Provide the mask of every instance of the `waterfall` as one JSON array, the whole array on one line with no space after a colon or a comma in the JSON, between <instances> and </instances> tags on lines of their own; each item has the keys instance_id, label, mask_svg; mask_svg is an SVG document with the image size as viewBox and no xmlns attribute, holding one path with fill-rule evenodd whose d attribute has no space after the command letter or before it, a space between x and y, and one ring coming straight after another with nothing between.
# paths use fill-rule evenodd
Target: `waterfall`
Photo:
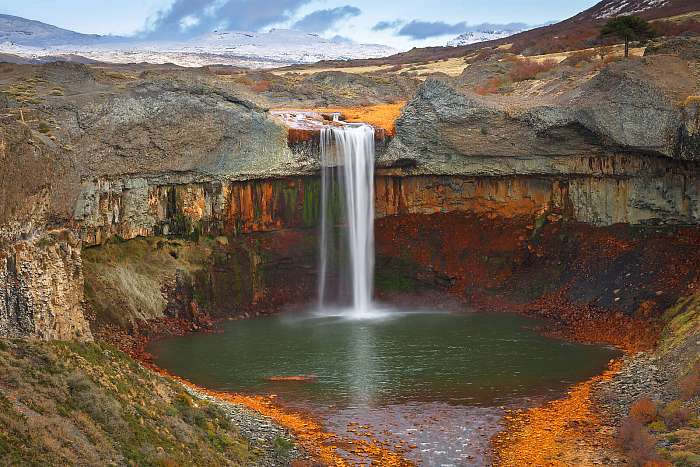
<instances>
[{"instance_id":1,"label":"waterfall","mask_svg":"<svg viewBox=\"0 0 700 467\"><path fill-rule=\"evenodd\" d=\"M372 309L374 262L374 160L375 155L374 128L363 124L347 124L340 126L328 126L321 130L321 172L322 178L320 259L319 272L319 300L321 308L327 307L332 299L336 304L349 305L354 316L368 314ZM334 271L336 275L336 287L334 291L329 290L331 283L329 279Z\"/></svg>"}]
</instances>

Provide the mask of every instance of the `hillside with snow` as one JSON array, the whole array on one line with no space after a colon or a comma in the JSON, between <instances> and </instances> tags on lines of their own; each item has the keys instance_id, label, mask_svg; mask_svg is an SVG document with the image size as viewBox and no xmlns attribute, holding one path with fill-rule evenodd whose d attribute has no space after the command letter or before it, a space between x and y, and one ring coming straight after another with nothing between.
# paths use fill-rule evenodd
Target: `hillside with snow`
<instances>
[{"instance_id":1,"label":"hillside with snow","mask_svg":"<svg viewBox=\"0 0 700 467\"><path fill-rule=\"evenodd\" d=\"M458 47L471 44L483 42L500 39L522 32L521 30L511 31L505 31L494 30L490 31L473 31L467 32L451 40L447 44L448 47Z\"/></svg>"},{"instance_id":2,"label":"hillside with snow","mask_svg":"<svg viewBox=\"0 0 700 467\"><path fill-rule=\"evenodd\" d=\"M387 46L372 44L358 44L343 40L327 39L315 34L291 30L275 29L264 33L229 31L217 31L184 41L145 41L116 37L80 34L35 21L0 15L0 54L10 54L32 62L52 61L65 59L119 63L136 63L145 62L157 64L168 63L189 67L219 64L257 68L266 68L311 63L323 60L344 60L380 57L393 54L395 50Z\"/></svg>"},{"instance_id":3,"label":"hillside with snow","mask_svg":"<svg viewBox=\"0 0 700 467\"><path fill-rule=\"evenodd\" d=\"M696 10L700 9L700 4L695 0L603 0L587 10L572 18L577 21L598 21L625 15L638 15L650 19L684 13L688 11Z\"/></svg>"},{"instance_id":4,"label":"hillside with snow","mask_svg":"<svg viewBox=\"0 0 700 467\"><path fill-rule=\"evenodd\" d=\"M9 43L21 46L40 47L64 45L68 44L73 45L85 45L94 44L108 40L119 40L120 38L96 35L83 34L57 27L37 21L30 20L15 16L0 14L0 43Z\"/></svg>"}]
</instances>

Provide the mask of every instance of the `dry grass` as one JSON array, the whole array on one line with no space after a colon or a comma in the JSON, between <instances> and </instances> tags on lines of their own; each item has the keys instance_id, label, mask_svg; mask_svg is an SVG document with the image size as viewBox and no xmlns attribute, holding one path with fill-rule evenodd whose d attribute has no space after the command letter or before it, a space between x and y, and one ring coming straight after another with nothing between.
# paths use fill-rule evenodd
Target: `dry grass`
<instances>
[{"instance_id":1,"label":"dry grass","mask_svg":"<svg viewBox=\"0 0 700 467\"><path fill-rule=\"evenodd\" d=\"M530 56L527 57L528 59L540 62L553 60L559 63L574 55L584 53L592 53L603 56L611 56L624 57L624 45L614 45L612 46L589 48L563 52ZM630 48L630 57L642 57L646 49L645 47L639 47L637 48Z\"/></svg>"},{"instance_id":2,"label":"dry grass","mask_svg":"<svg viewBox=\"0 0 700 467\"><path fill-rule=\"evenodd\" d=\"M347 67L320 67L316 68L312 67L303 69L287 70L288 69L270 70L270 73L280 76L289 74L308 75L314 74L322 72L335 71L360 74L382 72L387 71L394 66L392 65L384 65L380 66L369 66Z\"/></svg>"},{"instance_id":3,"label":"dry grass","mask_svg":"<svg viewBox=\"0 0 700 467\"><path fill-rule=\"evenodd\" d=\"M452 76L458 76L463 72L467 65L462 57L449 59L426 62L418 62L399 66L393 65L369 66L345 67L328 67L308 68L290 71L291 70L271 70L270 72L276 75L296 74L307 75L329 71L335 71L358 74L379 73L386 73L399 74L408 71L411 75L420 79L424 79L429 75L435 73L442 73Z\"/></svg>"},{"instance_id":4,"label":"dry grass","mask_svg":"<svg viewBox=\"0 0 700 467\"><path fill-rule=\"evenodd\" d=\"M694 11L688 13L651 21L653 23L665 21L676 22L683 22L691 20L700 21L700 11Z\"/></svg>"},{"instance_id":5,"label":"dry grass","mask_svg":"<svg viewBox=\"0 0 700 467\"><path fill-rule=\"evenodd\" d=\"M98 344L48 343L0 340L0 465L255 465L255 458L247 444L238 435L221 409L202 400L186 404L181 402L187 395L181 386L145 369L116 349Z\"/></svg>"}]
</instances>

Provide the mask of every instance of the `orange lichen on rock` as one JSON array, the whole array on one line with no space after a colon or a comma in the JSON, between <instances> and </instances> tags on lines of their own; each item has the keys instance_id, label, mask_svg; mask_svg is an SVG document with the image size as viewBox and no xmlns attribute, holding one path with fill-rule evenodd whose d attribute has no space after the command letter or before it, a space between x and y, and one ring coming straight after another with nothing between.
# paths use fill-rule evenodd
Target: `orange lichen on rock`
<instances>
[{"instance_id":1,"label":"orange lichen on rock","mask_svg":"<svg viewBox=\"0 0 700 467\"><path fill-rule=\"evenodd\" d=\"M337 107L318 109L313 110L323 113L341 113L344 120L348 122L357 123L366 123L378 128L386 130L386 136L394 136L396 131L395 128L395 122L399 117L403 108L406 104L405 100L399 102L356 107Z\"/></svg>"},{"instance_id":2,"label":"orange lichen on rock","mask_svg":"<svg viewBox=\"0 0 700 467\"><path fill-rule=\"evenodd\" d=\"M495 436L494 443L497 465L508 466L521 466L525 465L540 466L599 465L617 464L619 455L613 448L613 428L605 426L595 411L591 395L593 386L601 382L610 380L619 370L621 364L617 361L612 363L605 373L573 387L565 398L549 402L544 406L511 413L506 416L506 430Z\"/></svg>"}]
</instances>

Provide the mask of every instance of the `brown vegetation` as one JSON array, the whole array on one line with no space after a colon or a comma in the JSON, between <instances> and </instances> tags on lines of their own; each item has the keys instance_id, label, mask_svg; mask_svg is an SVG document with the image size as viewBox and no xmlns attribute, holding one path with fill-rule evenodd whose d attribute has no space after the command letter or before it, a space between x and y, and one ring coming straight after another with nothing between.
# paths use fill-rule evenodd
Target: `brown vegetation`
<instances>
[{"instance_id":1,"label":"brown vegetation","mask_svg":"<svg viewBox=\"0 0 700 467\"><path fill-rule=\"evenodd\" d=\"M486 83L475 88L475 92L480 95L485 95L497 93L499 89L503 86L504 82L504 78L499 76L488 79Z\"/></svg>"},{"instance_id":2,"label":"brown vegetation","mask_svg":"<svg viewBox=\"0 0 700 467\"><path fill-rule=\"evenodd\" d=\"M681 397L685 400L689 400L700 395L700 360L693 367L689 373L679 381L679 388Z\"/></svg>"},{"instance_id":3,"label":"brown vegetation","mask_svg":"<svg viewBox=\"0 0 700 467\"><path fill-rule=\"evenodd\" d=\"M684 35L682 34L700 35L700 22L693 20L680 22L668 21L658 21L653 23L653 28L659 36L665 36L670 37Z\"/></svg>"},{"instance_id":4,"label":"brown vegetation","mask_svg":"<svg viewBox=\"0 0 700 467\"><path fill-rule=\"evenodd\" d=\"M270 81L266 80L261 80L253 82L250 86L250 88L253 92L260 93L269 91L271 87L271 85Z\"/></svg>"},{"instance_id":5,"label":"brown vegetation","mask_svg":"<svg viewBox=\"0 0 700 467\"><path fill-rule=\"evenodd\" d=\"M630 409L630 417L635 420L643 424L649 423L656 419L658 410L656 405L648 396L635 402Z\"/></svg>"},{"instance_id":6,"label":"brown vegetation","mask_svg":"<svg viewBox=\"0 0 700 467\"><path fill-rule=\"evenodd\" d=\"M514 82L518 82L527 80L534 79L540 74L550 70L557 66L558 62L554 60L548 59L543 61L539 61L528 59L518 59L515 63L513 69L509 72L509 76Z\"/></svg>"},{"instance_id":7,"label":"brown vegetation","mask_svg":"<svg viewBox=\"0 0 700 467\"><path fill-rule=\"evenodd\" d=\"M655 440L646 427L640 421L630 417L624 420L618 434L618 442L620 447L626 454L633 465L639 467L643 467L647 465L651 462L658 462L661 460L655 449Z\"/></svg>"}]
</instances>

